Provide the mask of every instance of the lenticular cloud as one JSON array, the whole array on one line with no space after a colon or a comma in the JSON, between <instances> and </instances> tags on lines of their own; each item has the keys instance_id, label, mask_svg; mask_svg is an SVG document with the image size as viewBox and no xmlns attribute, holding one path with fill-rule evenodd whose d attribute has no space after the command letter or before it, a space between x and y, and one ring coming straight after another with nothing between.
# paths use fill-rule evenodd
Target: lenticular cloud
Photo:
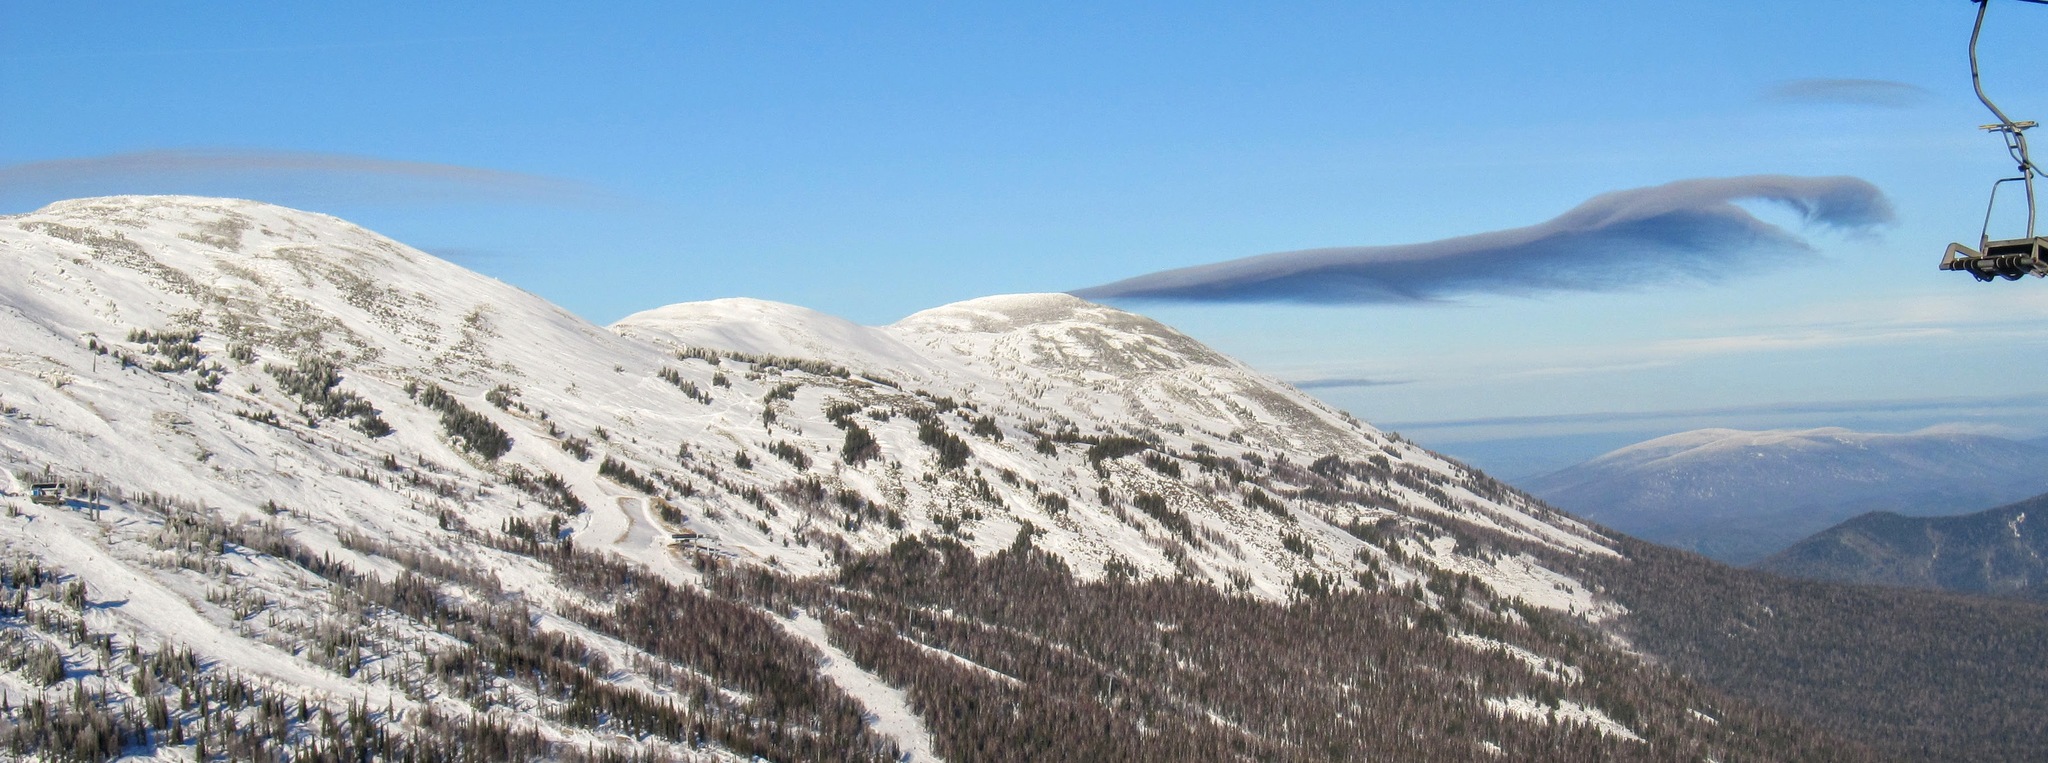
<instances>
[{"instance_id":1,"label":"lenticular cloud","mask_svg":"<svg viewBox=\"0 0 2048 763\"><path fill-rule=\"evenodd\" d=\"M247 149L176 149L47 160L0 167L0 197L28 197L46 200L82 196L156 194L223 195L327 201L505 201L547 203L574 203L599 199L598 192L571 181L485 168L318 152Z\"/></svg>"},{"instance_id":2,"label":"lenticular cloud","mask_svg":"<svg viewBox=\"0 0 2048 763\"><path fill-rule=\"evenodd\" d=\"M1766 201L1788 206L1810 224L1849 230L1869 229L1892 220L1890 203L1874 185L1855 177L1752 176L1687 180L1599 195L1555 218L1536 225L1406 245L1327 248L1275 253L1154 273L1072 292L1087 299L1236 302L1375 303L1430 301L1475 294L1529 294L1553 291L1605 291L1658 283L1713 281L1742 269L1813 251L1803 237L1757 218L1735 201Z\"/></svg>"}]
</instances>

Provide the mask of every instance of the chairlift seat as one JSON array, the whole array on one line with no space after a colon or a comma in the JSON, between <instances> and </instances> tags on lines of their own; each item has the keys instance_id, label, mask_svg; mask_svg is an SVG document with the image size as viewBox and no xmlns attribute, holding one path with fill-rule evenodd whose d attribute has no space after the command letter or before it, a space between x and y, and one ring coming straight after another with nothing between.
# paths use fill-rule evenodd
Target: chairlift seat
<instances>
[{"instance_id":1,"label":"chairlift seat","mask_svg":"<svg viewBox=\"0 0 2048 763\"><path fill-rule=\"evenodd\" d=\"M1968 272L1979 281L1989 281L1998 278L2013 280L2029 275L2041 276L2048 275L2048 237L1988 241L1982 242L1983 251L1978 251L1959 243L1950 244L1939 269Z\"/></svg>"}]
</instances>

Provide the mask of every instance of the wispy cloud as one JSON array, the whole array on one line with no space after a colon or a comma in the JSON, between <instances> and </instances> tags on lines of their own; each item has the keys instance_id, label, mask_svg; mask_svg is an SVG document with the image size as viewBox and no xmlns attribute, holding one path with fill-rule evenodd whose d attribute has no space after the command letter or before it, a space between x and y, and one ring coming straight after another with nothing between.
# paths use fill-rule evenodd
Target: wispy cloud
<instances>
[{"instance_id":1,"label":"wispy cloud","mask_svg":"<svg viewBox=\"0 0 2048 763\"><path fill-rule=\"evenodd\" d=\"M1396 380L1350 377L1352 378L1323 378L1295 381L1289 382L1295 387L1302 390L1390 386L1408 384L1410 380Z\"/></svg>"},{"instance_id":2,"label":"wispy cloud","mask_svg":"<svg viewBox=\"0 0 2048 763\"><path fill-rule=\"evenodd\" d=\"M1371 356L1295 369L1293 373L1311 379L1346 379L1369 372L1408 382L1435 385L1490 385L1572 377L1598 377L1673 368L1734 357L1794 353L1814 353L1853 348L1922 346L1929 347L1990 343L2013 347L2048 345L2048 329L2023 320L2029 313L2015 313L2002 322L1972 325L1923 323L1909 324L1876 321L1860 324L1843 323L1801 326L1789 320L1777 329L1598 344L1570 344L1535 347L1486 347L1421 355L1396 354ZM1317 389L1312 381L1292 383L1303 389ZM1331 384L1331 388L1372 385Z\"/></svg>"},{"instance_id":3,"label":"wispy cloud","mask_svg":"<svg viewBox=\"0 0 2048 763\"><path fill-rule=\"evenodd\" d=\"M1751 352L1807 350L1851 344L1887 343L1899 341L1936 339L1951 336L1953 332L1945 328L1925 328L1859 332L1812 332L1677 339L1659 343L1659 348L1681 356Z\"/></svg>"},{"instance_id":4,"label":"wispy cloud","mask_svg":"<svg viewBox=\"0 0 2048 763\"><path fill-rule=\"evenodd\" d=\"M508 201L555 204L585 202L603 197L601 192L573 181L492 169L345 154L244 149L211 149L203 150L160 150L39 161L0 167L0 193L11 198L33 197L43 200L95 195L177 193L203 195L235 195L272 200L279 196L302 202Z\"/></svg>"},{"instance_id":5,"label":"wispy cloud","mask_svg":"<svg viewBox=\"0 0 2048 763\"><path fill-rule=\"evenodd\" d=\"M1702 329L1722 333L1746 333L1761 329L1782 331L1789 327L1819 330L1836 329L1887 330L1898 328L1929 327L1978 330L2006 326L2040 326L2048 316L2048 292L2033 290L1974 290L1963 293L1911 294L1888 294L1811 303L1796 310L1767 313L1740 313L1717 317L1721 323Z\"/></svg>"},{"instance_id":6,"label":"wispy cloud","mask_svg":"<svg viewBox=\"0 0 2048 763\"><path fill-rule=\"evenodd\" d=\"M1834 301L1794 310L1739 315L1713 325L1692 327L1697 335L1636 342L1578 346L1553 346L1527 352L1489 351L1464 370L1469 376L1504 379L1626 372L1674 366L1705 358L1768 353L1809 352L1852 347L1985 343L2034 346L2048 340L2048 293L2021 291L1899 296Z\"/></svg>"},{"instance_id":7,"label":"wispy cloud","mask_svg":"<svg viewBox=\"0 0 2048 763\"><path fill-rule=\"evenodd\" d=\"M2019 406L2031 409L2048 408L2048 399L2037 392L2021 395L1987 397L1979 396L1782 403L1648 411L1614 411L1558 414L1383 422L1387 428L1403 430L1443 430L1467 428L1538 425L1649 422L1702 418L1725 418L1740 415L1754 415L1892 413L1961 413L1987 409L2012 410L2017 399L2040 400Z\"/></svg>"},{"instance_id":8,"label":"wispy cloud","mask_svg":"<svg viewBox=\"0 0 2048 763\"><path fill-rule=\"evenodd\" d=\"M1846 230L1867 230L1892 221L1891 204L1875 186L1858 178L1759 175L1687 180L1602 194L1551 220L1536 225L1409 245L1330 248L1276 253L1150 274L1072 292L1088 299L1232 302L1367 303L1426 302L1479 293L1526 294L1554 291L1604 291L1655 283L1713 281L1748 266L1765 266L1812 249L1802 237L1761 220L1733 202L1759 200L1787 205L1809 223Z\"/></svg>"},{"instance_id":9,"label":"wispy cloud","mask_svg":"<svg viewBox=\"0 0 2048 763\"><path fill-rule=\"evenodd\" d=\"M1811 78L1786 81L1766 90L1762 99L1769 101L1811 104L1831 104L1893 108L1906 108L1926 101L1930 95L1926 89L1908 83L1875 79L1829 78Z\"/></svg>"},{"instance_id":10,"label":"wispy cloud","mask_svg":"<svg viewBox=\"0 0 2048 763\"><path fill-rule=\"evenodd\" d=\"M144 48L41 50L16 50L0 53L0 60L27 62L78 60L106 58L183 57L255 54L341 52L416 47L422 48L481 43L527 42L546 38L540 35L498 35L490 36L467 35L456 36L321 42L299 42L271 45L164 48Z\"/></svg>"}]
</instances>

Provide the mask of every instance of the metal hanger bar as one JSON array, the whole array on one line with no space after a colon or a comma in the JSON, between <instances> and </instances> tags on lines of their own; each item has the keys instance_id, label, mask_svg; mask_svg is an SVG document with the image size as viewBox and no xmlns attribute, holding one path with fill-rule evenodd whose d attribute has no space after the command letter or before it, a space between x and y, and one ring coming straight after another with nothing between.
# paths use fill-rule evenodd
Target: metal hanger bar
<instances>
[{"instance_id":1,"label":"metal hanger bar","mask_svg":"<svg viewBox=\"0 0 2048 763\"><path fill-rule=\"evenodd\" d=\"M2033 177L2038 170L2031 160L2024 131L2031 123L2024 125L2014 121L1988 97L1982 86L1977 48L1986 14L1990 4L1989 0L1972 0L1979 5L1969 44L1969 56L1973 88L1978 98L1999 120L1998 126L1988 126L2004 134L2009 152L2018 163L2027 198L2027 236L2032 239L2035 235L2036 205ZM2048 0L2021 0L2025 2L2048 5ZM1997 193L1994 185L1993 199ZM1990 213L1987 209L1987 222Z\"/></svg>"}]
</instances>

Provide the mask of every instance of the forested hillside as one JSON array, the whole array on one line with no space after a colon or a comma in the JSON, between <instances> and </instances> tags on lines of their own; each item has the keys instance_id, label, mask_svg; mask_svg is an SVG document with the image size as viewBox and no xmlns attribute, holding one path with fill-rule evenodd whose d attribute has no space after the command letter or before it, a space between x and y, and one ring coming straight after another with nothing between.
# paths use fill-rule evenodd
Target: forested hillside
<instances>
[{"instance_id":1,"label":"forested hillside","mask_svg":"<svg viewBox=\"0 0 2048 763\"><path fill-rule=\"evenodd\" d=\"M2048 495L1965 515L1938 517L1910 517L1881 512L1859 516L1808 538L1756 565L1760 569L1792 577L1913 587L2025 598L2048 602L2048 530L2043 529L2048 516Z\"/></svg>"}]
</instances>

